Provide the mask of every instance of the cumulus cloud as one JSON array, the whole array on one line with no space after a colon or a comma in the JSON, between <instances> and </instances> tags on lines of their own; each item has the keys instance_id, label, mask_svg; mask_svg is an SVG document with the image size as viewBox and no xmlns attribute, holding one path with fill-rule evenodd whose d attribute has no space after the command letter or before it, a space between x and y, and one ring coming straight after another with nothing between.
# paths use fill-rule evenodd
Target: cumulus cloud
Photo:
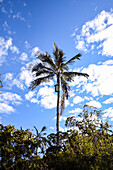
<instances>
[{"instance_id":1,"label":"cumulus cloud","mask_svg":"<svg viewBox=\"0 0 113 170\"><path fill-rule=\"evenodd\" d=\"M30 91L26 94L25 95L26 100L28 100L32 103L39 103L38 99L36 95L36 91Z\"/></svg>"},{"instance_id":2,"label":"cumulus cloud","mask_svg":"<svg viewBox=\"0 0 113 170\"><path fill-rule=\"evenodd\" d=\"M19 54L19 49L14 45L15 46L11 46L10 49L12 52L12 53L16 53Z\"/></svg>"},{"instance_id":3,"label":"cumulus cloud","mask_svg":"<svg viewBox=\"0 0 113 170\"><path fill-rule=\"evenodd\" d=\"M21 89L23 90L24 88L24 86L22 82L20 82L19 78L14 78L14 74L12 73L8 73L4 75L4 82L6 83L6 87L10 89L11 88L14 86L16 86Z\"/></svg>"},{"instance_id":4,"label":"cumulus cloud","mask_svg":"<svg viewBox=\"0 0 113 170\"><path fill-rule=\"evenodd\" d=\"M0 103L0 113L7 113L7 114L15 111L15 109L11 106L7 105L9 104L4 103Z\"/></svg>"},{"instance_id":5,"label":"cumulus cloud","mask_svg":"<svg viewBox=\"0 0 113 170\"><path fill-rule=\"evenodd\" d=\"M98 49L98 53L102 53L100 54L108 56L113 56L113 11L107 12L103 10L103 11L92 20L85 23L82 28L81 33L81 34L76 36L76 42L75 40L76 47L77 49L85 51Z\"/></svg>"},{"instance_id":6,"label":"cumulus cloud","mask_svg":"<svg viewBox=\"0 0 113 170\"><path fill-rule=\"evenodd\" d=\"M0 101L6 103L12 102L10 103L14 104L19 104L23 101L22 100L21 96L20 96L17 94L9 92L5 92L1 94L0 97Z\"/></svg>"},{"instance_id":7,"label":"cumulus cloud","mask_svg":"<svg viewBox=\"0 0 113 170\"><path fill-rule=\"evenodd\" d=\"M103 116L104 119L109 117L111 120L112 122L113 120L113 107L109 107L109 108L104 110L103 113L104 113Z\"/></svg>"},{"instance_id":8,"label":"cumulus cloud","mask_svg":"<svg viewBox=\"0 0 113 170\"><path fill-rule=\"evenodd\" d=\"M6 39L4 37L0 37L0 67L5 61L6 63L7 59L6 57L8 56L9 49L12 53L13 54L14 53L19 54L20 53L18 48L14 45L13 44L13 39L10 37Z\"/></svg>"},{"instance_id":9,"label":"cumulus cloud","mask_svg":"<svg viewBox=\"0 0 113 170\"><path fill-rule=\"evenodd\" d=\"M81 102L85 100L81 97L79 96L77 96L73 99L73 103L76 104L80 103Z\"/></svg>"},{"instance_id":10,"label":"cumulus cloud","mask_svg":"<svg viewBox=\"0 0 113 170\"><path fill-rule=\"evenodd\" d=\"M85 90L88 94L89 92L93 97L101 95L103 96L104 95L112 95L113 93L113 78L112 80L113 74L113 60L108 60L102 63L96 64L98 65L94 64L91 64L86 68L81 69L81 72L85 72L89 74L89 76L88 80L84 78L84 79L80 77L75 77L73 82L69 85L76 86L76 90L80 91L80 93L84 92Z\"/></svg>"},{"instance_id":11,"label":"cumulus cloud","mask_svg":"<svg viewBox=\"0 0 113 170\"><path fill-rule=\"evenodd\" d=\"M38 94L36 90L34 91L27 92L29 93L25 95L26 100L28 100L32 103L36 103L38 104L40 103L42 107L46 108L47 109L51 109L55 107L56 107L57 103L57 96L54 92L54 89L52 87L44 86L45 87L40 87L38 92ZM65 104L68 105L68 103Z\"/></svg>"},{"instance_id":12,"label":"cumulus cloud","mask_svg":"<svg viewBox=\"0 0 113 170\"><path fill-rule=\"evenodd\" d=\"M113 97L110 97L110 98L104 101L103 103L105 104L109 104L113 103Z\"/></svg>"},{"instance_id":13,"label":"cumulus cloud","mask_svg":"<svg viewBox=\"0 0 113 170\"><path fill-rule=\"evenodd\" d=\"M74 108L76 109L69 111L69 113L74 113L75 116L76 114L76 116L83 111L81 110L83 109L78 108Z\"/></svg>"},{"instance_id":14,"label":"cumulus cloud","mask_svg":"<svg viewBox=\"0 0 113 170\"><path fill-rule=\"evenodd\" d=\"M1 65L5 62L6 58L4 58L8 55L8 51L12 45L12 38L10 38L6 40L2 37L0 37L0 65Z\"/></svg>"},{"instance_id":15,"label":"cumulus cloud","mask_svg":"<svg viewBox=\"0 0 113 170\"><path fill-rule=\"evenodd\" d=\"M89 102L88 101L87 105L92 106L97 108L101 108L102 106L100 102L94 100Z\"/></svg>"},{"instance_id":16,"label":"cumulus cloud","mask_svg":"<svg viewBox=\"0 0 113 170\"><path fill-rule=\"evenodd\" d=\"M46 86L41 88L40 88L38 93L38 97L42 97L41 98L40 102L42 106L43 106L47 109L51 109L55 107L56 107L57 101L57 96L54 92L54 89L51 87Z\"/></svg>"},{"instance_id":17,"label":"cumulus cloud","mask_svg":"<svg viewBox=\"0 0 113 170\"><path fill-rule=\"evenodd\" d=\"M33 77L30 71L24 67L21 68L20 76L19 77L20 81L24 82L27 87L29 87L31 82L33 79Z\"/></svg>"},{"instance_id":18,"label":"cumulus cloud","mask_svg":"<svg viewBox=\"0 0 113 170\"><path fill-rule=\"evenodd\" d=\"M34 47L32 50L31 56L35 56L39 51L40 53L40 49L38 47Z\"/></svg>"},{"instance_id":19,"label":"cumulus cloud","mask_svg":"<svg viewBox=\"0 0 113 170\"><path fill-rule=\"evenodd\" d=\"M25 86L29 87L32 80L33 80L33 76L29 70L25 67L23 67L20 69L20 73L15 77L14 78L14 73L8 73L4 75L4 81L6 84L8 88L12 88L13 86L17 86L19 88L23 90L27 87Z\"/></svg>"},{"instance_id":20,"label":"cumulus cloud","mask_svg":"<svg viewBox=\"0 0 113 170\"><path fill-rule=\"evenodd\" d=\"M27 61L28 59L28 57L27 53L24 52L20 54L22 55L18 58L23 61Z\"/></svg>"}]
</instances>

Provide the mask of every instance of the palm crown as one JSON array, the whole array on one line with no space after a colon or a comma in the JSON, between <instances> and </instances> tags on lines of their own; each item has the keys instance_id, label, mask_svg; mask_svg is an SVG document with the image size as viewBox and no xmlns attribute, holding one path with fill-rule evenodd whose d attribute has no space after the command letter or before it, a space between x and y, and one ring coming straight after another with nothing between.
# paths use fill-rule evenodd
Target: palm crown
<instances>
[{"instance_id":1,"label":"palm crown","mask_svg":"<svg viewBox=\"0 0 113 170\"><path fill-rule=\"evenodd\" d=\"M61 107L60 115L62 115L64 107L65 102L65 98L68 99L69 95L70 85L69 87L68 83L74 80L72 79L76 76L83 76L87 78L88 78L89 75L85 73L75 72L70 72L69 69L69 65L75 62L76 59L80 60L81 55L80 53L75 56L66 62L66 56L65 58L63 51L57 47L55 43L54 44L54 49L53 53L54 59L46 52L47 53L40 53L37 57L40 61L40 63L38 63L32 68L32 72L36 73L35 74L35 80L32 81L30 87L28 87L32 90L34 89L42 83L45 82L47 82L54 78L55 75L57 79L57 83L59 86L58 94L57 107L57 132L59 131L59 127L58 129L59 123L59 109L60 91L60 86L62 89L63 94L62 92L61 105L60 103Z\"/></svg>"}]
</instances>

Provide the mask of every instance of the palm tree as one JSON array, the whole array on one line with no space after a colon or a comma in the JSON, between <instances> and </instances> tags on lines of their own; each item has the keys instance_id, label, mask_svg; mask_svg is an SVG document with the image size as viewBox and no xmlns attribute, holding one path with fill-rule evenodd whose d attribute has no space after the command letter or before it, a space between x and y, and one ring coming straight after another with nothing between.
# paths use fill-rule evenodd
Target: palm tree
<instances>
[{"instance_id":1,"label":"palm tree","mask_svg":"<svg viewBox=\"0 0 113 170\"><path fill-rule=\"evenodd\" d=\"M32 72L36 74L33 75L35 76L35 80L32 81L30 87L28 87L32 90L34 89L42 83L45 82L47 82L54 78L55 75L57 79L58 90L57 97L57 121L56 125L57 129L57 145L59 145L59 119L60 115L62 115L65 105L65 98L68 99L69 95L70 86L67 84L72 81L75 76L83 76L87 78L88 78L89 75L85 73L74 72L70 72L69 69L68 65L74 63L76 58L77 59L80 60L81 53L80 55L80 53L75 56L66 62L66 56L65 58L63 51L56 46L56 43L54 43L54 50L53 52L54 60L47 52L38 54L37 57L41 62L32 67ZM61 103L60 100L60 91L62 87L62 92Z\"/></svg>"}]
</instances>

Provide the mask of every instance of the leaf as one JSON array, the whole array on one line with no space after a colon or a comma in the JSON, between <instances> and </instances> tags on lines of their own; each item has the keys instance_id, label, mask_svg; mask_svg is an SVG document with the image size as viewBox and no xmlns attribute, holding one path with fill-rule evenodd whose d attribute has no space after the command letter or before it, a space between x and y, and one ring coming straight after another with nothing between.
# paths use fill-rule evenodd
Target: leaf
<instances>
[{"instance_id":1,"label":"leaf","mask_svg":"<svg viewBox=\"0 0 113 170\"><path fill-rule=\"evenodd\" d=\"M80 54L78 54L66 62L65 65L74 63L75 61L73 60L78 59L79 61L82 54L78 53Z\"/></svg>"}]
</instances>

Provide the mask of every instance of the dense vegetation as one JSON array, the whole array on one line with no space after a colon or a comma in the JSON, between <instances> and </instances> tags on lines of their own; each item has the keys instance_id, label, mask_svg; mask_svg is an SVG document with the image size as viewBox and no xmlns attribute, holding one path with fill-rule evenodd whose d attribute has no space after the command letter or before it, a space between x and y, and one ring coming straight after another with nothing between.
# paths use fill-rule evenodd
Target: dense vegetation
<instances>
[{"instance_id":1,"label":"dense vegetation","mask_svg":"<svg viewBox=\"0 0 113 170\"><path fill-rule=\"evenodd\" d=\"M75 117L68 117L65 124L68 128L67 132L60 132L59 134L60 140L60 144L61 145L57 146L57 134L50 133L47 137L45 132L46 128L44 126L41 131L42 132L38 132L37 128L35 126L36 134L33 134L30 130L16 129L12 125L4 126L1 123L0 129L0 133L1 163L1 169L15 169L19 170L28 169L42 169L55 170L60 169L58 170L87 169L85 170L94 169L113 169L113 133L110 129L110 126L107 121L102 122L100 118L101 112L94 108L85 105L83 109L82 113L79 114L79 119L75 119Z\"/></svg>"}]
</instances>

